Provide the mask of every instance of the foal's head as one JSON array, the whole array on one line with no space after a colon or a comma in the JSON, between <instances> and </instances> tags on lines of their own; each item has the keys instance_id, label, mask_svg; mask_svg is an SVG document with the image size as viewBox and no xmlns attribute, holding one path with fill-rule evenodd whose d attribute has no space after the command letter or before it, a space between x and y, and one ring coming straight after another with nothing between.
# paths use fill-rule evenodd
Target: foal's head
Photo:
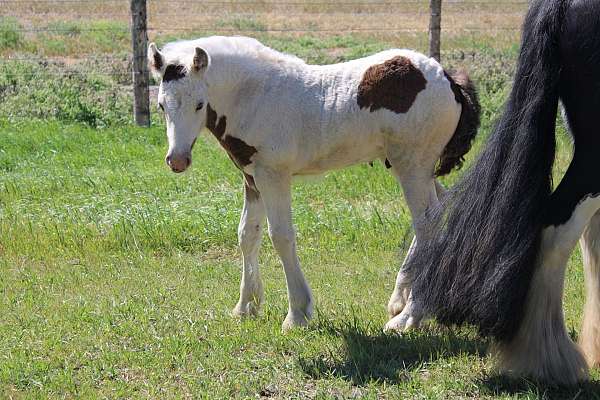
<instances>
[{"instance_id":1,"label":"foal's head","mask_svg":"<svg viewBox=\"0 0 600 400\"><path fill-rule=\"evenodd\" d=\"M155 44L151 42L148 53L150 68L154 75L161 80L158 95L159 108L163 110L166 119L169 148L165 159L172 172L184 172L191 163L191 150L200 131L206 124L207 87L204 74L210 65L210 58L206 51L198 47L188 55L179 55L177 59L172 60L162 54Z\"/></svg>"}]
</instances>

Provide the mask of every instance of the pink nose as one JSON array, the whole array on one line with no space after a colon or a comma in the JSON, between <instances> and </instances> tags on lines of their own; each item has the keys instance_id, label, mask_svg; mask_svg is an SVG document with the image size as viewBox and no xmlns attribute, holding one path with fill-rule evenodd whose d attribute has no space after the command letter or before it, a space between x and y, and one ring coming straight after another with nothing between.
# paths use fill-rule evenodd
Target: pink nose
<instances>
[{"instance_id":1,"label":"pink nose","mask_svg":"<svg viewBox=\"0 0 600 400\"><path fill-rule=\"evenodd\" d=\"M165 160L167 164L171 169L174 173L180 173L184 171L188 168L191 163L191 157L188 153L183 155L176 156L174 155L167 155Z\"/></svg>"}]
</instances>

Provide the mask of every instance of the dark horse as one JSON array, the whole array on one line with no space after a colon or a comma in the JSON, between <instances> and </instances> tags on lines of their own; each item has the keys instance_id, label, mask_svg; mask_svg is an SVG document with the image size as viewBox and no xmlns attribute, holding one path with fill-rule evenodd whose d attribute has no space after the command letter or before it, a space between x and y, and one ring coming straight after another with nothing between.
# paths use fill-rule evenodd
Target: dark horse
<instances>
[{"instance_id":1,"label":"dark horse","mask_svg":"<svg viewBox=\"0 0 600 400\"><path fill-rule=\"evenodd\" d=\"M533 0L524 23L521 48L513 87L505 108L477 162L447 195L442 205L429 213L431 230L428 243L419 246L405 267L406 273L413 278L413 297L416 305L445 324L475 324L483 335L493 337L501 370L516 375L524 375L552 383L569 384L588 378L588 365L598 365L600 358L600 0ZM562 301L565 268L570 254L580 238L584 258L587 298L580 347L571 341L564 323ZM563 105L566 120L574 141L574 158L556 190L552 191L551 173L555 154L555 125L559 102Z\"/></svg>"}]
</instances>

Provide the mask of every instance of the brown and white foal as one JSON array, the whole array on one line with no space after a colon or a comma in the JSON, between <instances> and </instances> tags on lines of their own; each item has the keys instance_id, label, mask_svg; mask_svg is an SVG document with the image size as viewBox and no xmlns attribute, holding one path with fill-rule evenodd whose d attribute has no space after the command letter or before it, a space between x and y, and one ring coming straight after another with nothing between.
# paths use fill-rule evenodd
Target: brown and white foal
<instances>
[{"instance_id":1,"label":"brown and white foal","mask_svg":"<svg viewBox=\"0 0 600 400\"><path fill-rule=\"evenodd\" d=\"M307 325L313 311L313 301L310 288L302 273L297 253L291 206L291 181L295 176L321 174L330 170L379 159L388 165L402 186L413 218L416 240L421 240L423 229L420 218L429 205L437 203L440 188L434 177L447 173L462 162L462 157L468 150L479 124L479 106L474 89L466 74L450 77L435 60L409 50L390 50L352 61L333 65L309 65L298 58L280 53L248 37L209 37L196 40L170 43L160 50L152 43L149 48L149 61L153 73L161 79L158 101L165 114L169 146L166 162L174 172L183 172L191 164L191 148L202 128L210 130L245 177L245 200L238 232L243 258L240 298L233 312L241 316L257 314L263 298L263 289L258 266L258 254L264 221L268 221L269 235L282 262L287 282L289 309L282 328ZM418 324L423 315L410 302L410 280L400 272L388 309L392 318L386 325L387 329L401 330Z\"/></svg>"}]
</instances>

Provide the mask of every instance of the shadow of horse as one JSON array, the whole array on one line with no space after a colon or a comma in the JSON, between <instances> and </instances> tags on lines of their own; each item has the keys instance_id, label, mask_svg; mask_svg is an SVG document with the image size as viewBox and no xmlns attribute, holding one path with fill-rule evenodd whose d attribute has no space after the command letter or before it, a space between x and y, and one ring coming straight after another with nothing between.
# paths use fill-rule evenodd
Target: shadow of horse
<instances>
[{"instance_id":1,"label":"shadow of horse","mask_svg":"<svg viewBox=\"0 0 600 400\"><path fill-rule=\"evenodd\" d=\"M537 398L547 400L555 400L571 399L584 400L591 399L600 400L600 381L593 380L582 383L576 386L560 386L536 381L521 377L519 378L513 378L505 375L493 374L476 381L476 384L489 394L498 396L503 395L515 396L521 394L535 394ZM569 333L570 337L574 342L578 342L578 332L572 328Z\"/></svg>"},{"instance_id":2,"label":"shadow of horse","mask_svg":"<svg viewBox=\"0 0 600 400\"><path fill-rule=\"evenodd\" d=\"M354 321L346 323L335 322L321 316L315 322L314 329L326 335L343 338L343 349L333 345L325 349L318 355L297 358L298 364L305 374L315 379L319 379L332 376L346 380L357 386L363 386L374 381L396 384L410 380L410 372L420 369L426 370L425 364L441 359L458 356L485 357L489 342L479 337L472 329L448 329L436 326L416 332L411 332L401 335L383 333L379 328L361 325L356 317ZM600 381L589 381L576 386L564 387L541 383L522 378L511 378L504 375L491 374L478 377L474 381L484 395L503 396L534 395L535 398L552 400L557 399L600 399Z\"/></svg>"},{"instance_id":3,"label":"shadow of horse","mask_svg":"<svg viewBox=\"0 0 600 400\"><path fill-rule=\"evenodd\" d=\"M484 394L499 396L517 396L520 394L535 395L537 399L552 400L558 400L569 399L586 400L590 399L600 400L600 381L588 381L576 386L558 386L537 382L522 378L511 378L504 375L493 375L475 382L481 388Z\"/></svg>"},{"instance_id":4,"label":"shadow of horse","mask_svg":"<svg viewBox=\"0 0 600 400\"><path fill-rule=\"evenodd\" d=\"M343 339L343 351L337 347L325 348L321 354L310 358L301 358L297 360L300 367L308 376L317 379L329 376L334 376L350 381L354 385L360 386L376 381L394 384L408 380L410 372L422 368L423 364L437 359L460 355L484 355L488 344L484 340L477 338L475 334L458 331L444 330L444 334L440 334L441 328L429 329L418 332L411 332L401 335L383 333L380 328L373 329L359 325L357 321L336 325L335 323L324 318L318 318L314 328L324 333Z\"/></svg>"}]
</instances>

